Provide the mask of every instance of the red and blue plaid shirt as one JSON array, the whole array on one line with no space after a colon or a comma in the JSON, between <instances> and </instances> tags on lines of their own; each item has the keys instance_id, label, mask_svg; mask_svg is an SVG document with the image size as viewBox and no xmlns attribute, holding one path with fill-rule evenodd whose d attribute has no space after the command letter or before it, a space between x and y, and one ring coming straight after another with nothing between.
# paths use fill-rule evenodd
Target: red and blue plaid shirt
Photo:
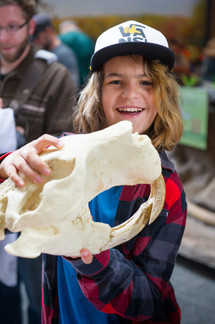
<instances>
[{"instance_id":1,"label":"red and blue plaid shirt","mask_svg":"<svg viewBox=\"0 0 215 324\"><path fill-rule=\"evenodd\" d=\"M165 153L160 154L162 163L162 172L166 185L166 195L164 207L158 218L152 224L147 226L135 237L129 241L117 247L94 256L93 261L90 265L86 265L79 259L66 259L77 270L77 279L84 294L93 305L102 312L117 315L120 323L145 323L180 324L180 312L170 280L183 234L186 220L187 207L185 195L180 179L172 164L168 159ZM43 286L42 299L42 324L58 323L57 265L57 257L49 255L43 255L42 282ZM150 185L136 185L134 186L124 186L121 194L114 225L118 225L131 217L138 209L142 203L148 199L150 189Z\"/></svg>"}]
</instances>

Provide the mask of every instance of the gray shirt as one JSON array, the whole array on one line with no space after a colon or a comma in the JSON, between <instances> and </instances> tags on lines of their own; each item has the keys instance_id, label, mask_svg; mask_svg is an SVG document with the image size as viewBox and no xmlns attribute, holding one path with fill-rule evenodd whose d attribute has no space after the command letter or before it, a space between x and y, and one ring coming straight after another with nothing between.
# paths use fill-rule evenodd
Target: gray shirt
<instances>
[{"instance_id":1,"label":"gray shirt","mask_svg":"<svg viewBox=\"0 0 215 324\"><path fill-rule=\"evenodd\" d=\"M78 66L77 60L75 54L72 49L69 48L66 44L62 43L60 43L62 44L52 49L51 51L56 54L59 63L63 64L70 72L72 76L72 78L77 89L80 85L80 80Z\"/></svg>"}]
</instances>

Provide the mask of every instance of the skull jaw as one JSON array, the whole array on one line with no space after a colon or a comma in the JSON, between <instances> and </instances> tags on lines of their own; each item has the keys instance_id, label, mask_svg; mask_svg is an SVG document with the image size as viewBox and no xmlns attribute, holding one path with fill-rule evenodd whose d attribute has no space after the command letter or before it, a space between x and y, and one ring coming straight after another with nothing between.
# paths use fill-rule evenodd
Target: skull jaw
<instances>
[{"instance_id":1,"label":"skull jaw","mask_svg":"<svg viewBox=\"0 0 215 324\"><path fill-rule=\"evenodd\" d=\"M105 245L110 240L111 228L108 224L98 223L91 221L89 223L84 225L85 234L83 237L83 224L67 224L69 223L61 224L57 229L54 227L44 229L44 234L53 233L50 235L41 236L41 229L35 229L31 228L23 230L19 238L14 243L6 245L5 249L7 253L21 257L32 258L38 257L41 253L45 253L53 255L63 255L69 257L76 257L80 256L80 252L83 248L87 248L93 254L97 254L101 252L100 245ZM89 237L93 237L93 239L89 239Z\"/></svg>"},{"instance_id":2,"label":"skull jaw","mask_svg":"<svg viewBox=\"0 0 215 324\"><path fill-rule=\"evenodd\" d=\"M69 257L76 257L80 256L80 252L83 248L87 248L92 254L96 254L119 245L129 240L135 236L149 223L153 222L158 216L163 207L165 195L165 184L162 174L151 186L151 193L149 199L141 205L137 212L128 220L120 225L112 228L108 224L93 222L91 218L88 206L82 210L81 216L73 222L63 222L56 227L52 226L35 229L35 228L24 228L19 238L13 243L6 246L5 249L8 253L21 257L34 258L38 256L42 253L46 253L56 255L63 255Z\"/></svg>"}]
</instances>

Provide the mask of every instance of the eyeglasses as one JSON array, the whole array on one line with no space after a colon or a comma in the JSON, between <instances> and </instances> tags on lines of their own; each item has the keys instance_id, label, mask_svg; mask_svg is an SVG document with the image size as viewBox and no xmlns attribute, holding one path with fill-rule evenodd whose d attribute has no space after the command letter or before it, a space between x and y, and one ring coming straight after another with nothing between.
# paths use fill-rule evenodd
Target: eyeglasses
<instances>
[{"instance_id":1,"label":"eyeglasses","mask_svg":"<svg viewBox=\"0 0 215 324\"><path fill-rule=\"evenodd\" d=\"M15 33L19 30L23 28L24 26L28 24L29 20L27 20L27 21L20 25L12 25L4 27L0 27L0 35L2 31L5 30L6 32L7 33L11 35Z\"/></svg>"}]
</instances>

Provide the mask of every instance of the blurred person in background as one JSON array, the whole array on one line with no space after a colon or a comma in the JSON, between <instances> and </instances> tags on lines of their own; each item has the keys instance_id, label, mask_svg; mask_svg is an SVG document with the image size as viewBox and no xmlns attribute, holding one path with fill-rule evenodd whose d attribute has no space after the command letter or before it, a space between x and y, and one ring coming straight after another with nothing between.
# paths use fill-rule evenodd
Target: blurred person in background
<instances>
[{"instance_id":1,"label":"blurred person in background","mask_svg":"<svg viewBox=\"0 0 215 324\"><path fill-rule=\"evenodd\" d=\"M2 109L9 108L13 108L16 126L16 148L20 147L26 143L33 140L44 133L48 133L56 136L60 135L67 126L67 121L72 112L73 100L76 90L69 71L62 65L56 62L56 56L52 53L46 51L40 52L32 45L30 40L35 28L35 22L32 18L36 13L36 4L34 0L0 0L0 96ZM15 279L12 286L7 284L5 280L0 282L0 304L1 324L22 324L21 311L20 281L24 282L28 296L29 302L29 316L28 320L30 324L40 323L41 275L41 258L30 260L31 259L18 258L18 271L14 270ZM3 271L3 262L5 266L7 256L2 248L0 259L1 264L0 272ZM12 263L8 262L8 271L3 272L10 276L11 264ZM11 139L12 133L12 128L6 135ZM16 269L15 263L11 266Z\"/></svg>"},{"instance_id":2,"label":"blurred person in background","mask_svg":"<svg viewBox=\"0 0 215 324\"><path fill-rule=\"evenodd\" d=\"M215 37L212 37L207 43L204 49L203 50L203 60L202 64L201 75L203 80L208 81L215 84Z\"/></svg>"},{"instance_id":3,"label":"blurred person in background","mask_svg":"<svg viewBox=\"0 0 215 324\"><path fill-rule=\"evenodd\" d=\"M90 64L90 60L94 50L94 43L92 39L82 31L74 21L70 20L67 20L60 23L59 28L59 38L75 52L78 62L80 78L80 85L82 86L86 81L88 76Z\"/></svg>"},{"instance_id":4,"label":"blurred person in background","mask_svg":"<svg viewBox=\"0 0 215 324\"><path fill-rule=\"evenodd\" d=\"M189 54L182 42L174 38L169 40L169 45L172 51L174 52L175 56L175 62L174 69L173 71L179 84L182 85L183 85L183 76L189 76L191 72L191 67L189 58Z\"/></svg>"},{"instance_id":5,"label":"blurred person in background","mask_svg":"<svg viewBox=\"0 0 215 324\"><path fill-rule=\"evenodd\" d=\"M177 82L182 86L198 86L200 83L200 79L198 71L199 58L198 56L197 49L193 46L186 46L183 42L179 40L174 38L169 40L170 47L175 54L175 65L173 71L176 77Z\"/></svg>"},{"instance_id":6,"label":"blurred person in background","mask_svg":"<svg viewBox=\"0 0 215 324\"><path fill-rule=\"evenodd\" d=\"M74 51L60 40L50 18L45 14L40 13L33 17L36 23L36 27L34 32L32 36L32 40L35 45L46 50L53 52L57 56L58 62L64 65L70 72L77 89L80 85L79 74L79 70L77 60Z\"/></svg>"}]
</instances>

